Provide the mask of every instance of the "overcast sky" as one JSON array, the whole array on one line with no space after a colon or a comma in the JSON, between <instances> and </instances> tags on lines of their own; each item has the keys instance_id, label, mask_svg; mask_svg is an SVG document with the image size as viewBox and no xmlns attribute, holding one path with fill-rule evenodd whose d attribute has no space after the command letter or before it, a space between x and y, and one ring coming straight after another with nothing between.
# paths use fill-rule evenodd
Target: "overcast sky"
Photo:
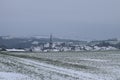
<instances>
[{"instance_id":1,"label":"overcast sky","mask_svg":"<svg viewBox=\"0 0 120 80\"><path fill-rule=\"evenodd\" d=\"M105 39L110 38L120 38L120 0L0 0L0 35L22 36L42 35L47 35L52 34L57 37L64 38L76 39L83 40Z\"/></svg>"}]
</instances>

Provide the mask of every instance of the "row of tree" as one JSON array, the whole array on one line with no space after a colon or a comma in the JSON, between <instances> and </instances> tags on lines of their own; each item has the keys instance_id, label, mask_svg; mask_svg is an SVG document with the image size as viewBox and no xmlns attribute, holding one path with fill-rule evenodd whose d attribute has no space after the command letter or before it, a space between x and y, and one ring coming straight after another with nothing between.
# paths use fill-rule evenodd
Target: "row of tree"
<instances>
[{"instance_id":1,"label":"row of tree","mask_svg":"<svg viewBox=\"0 0 120 80\"><path fill-rule=\"evenodd\" d=\"M114 44L112 44L108 42L103 41L98 44L96 44L96 46L101 47L106 47L110 46L120 49L120 43Z\"/></svg>"}]
</instances>

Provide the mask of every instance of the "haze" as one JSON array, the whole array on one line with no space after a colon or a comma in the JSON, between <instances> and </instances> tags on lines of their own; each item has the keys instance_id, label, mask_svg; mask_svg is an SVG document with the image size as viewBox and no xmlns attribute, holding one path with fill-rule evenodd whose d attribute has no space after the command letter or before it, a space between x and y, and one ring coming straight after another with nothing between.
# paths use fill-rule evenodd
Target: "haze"
<instances>
[{"instance_id":1,"label":"haze","mask_svg":"<svg viewBox=\"0 0 120 80\"><path fill-rule=\"evenodd\" d=\"M2 36L6 35L17 36L23 36L42 35L47 35L52 34L57 37L64 38L72 39L85 40L101 39L116 38L120 38L119 33L120 35L120 9L119 11L120 5L120 0L0 0L0 35Z\"/></svg>"}]
</instances>

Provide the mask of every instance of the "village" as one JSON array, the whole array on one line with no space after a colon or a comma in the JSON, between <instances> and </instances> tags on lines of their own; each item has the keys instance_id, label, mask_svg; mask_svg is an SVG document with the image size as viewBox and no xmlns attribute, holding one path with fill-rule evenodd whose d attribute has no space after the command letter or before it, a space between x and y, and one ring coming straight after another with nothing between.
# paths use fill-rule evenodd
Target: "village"
<instances>
[{"instance_id":1,"label":"village","mask_svg":"<svg viewBox=\"0 0 120 80\"><path fill-rule=\"evenodd\" d=\"M22 48L13 48L15 47L11 48L2 48L1 46L0 51L16 52L65 52L69 51L67 52L74 51L97 51L112 50L119 50L120 48L120 41L117 39L100 40L98 41L99 40L91 41L87 42L89 41L54 41L52 35L50 35L50 37L48 41L49 42L40 42L36 40L33 40L31 43L30 47L24 48L20 47Z\"/></svg>"}]
</instances>

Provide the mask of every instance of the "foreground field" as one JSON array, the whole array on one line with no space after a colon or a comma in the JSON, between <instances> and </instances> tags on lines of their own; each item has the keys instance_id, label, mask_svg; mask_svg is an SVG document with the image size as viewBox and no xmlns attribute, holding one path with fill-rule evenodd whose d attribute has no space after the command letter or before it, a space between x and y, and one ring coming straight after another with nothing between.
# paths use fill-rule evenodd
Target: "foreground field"
<instances>
[{"instance_id":1,"label":"foreground field","mask_svg":"<svg viewBox=\"0 0 120 80\"><path fill-rule=\"evenodd\" d=\"M98 52L73 52L51 53L27 53L9 52L1 52L0 55L0 80L120 80L120 51L102 51Z\"/></svg>"}]
</instances>

